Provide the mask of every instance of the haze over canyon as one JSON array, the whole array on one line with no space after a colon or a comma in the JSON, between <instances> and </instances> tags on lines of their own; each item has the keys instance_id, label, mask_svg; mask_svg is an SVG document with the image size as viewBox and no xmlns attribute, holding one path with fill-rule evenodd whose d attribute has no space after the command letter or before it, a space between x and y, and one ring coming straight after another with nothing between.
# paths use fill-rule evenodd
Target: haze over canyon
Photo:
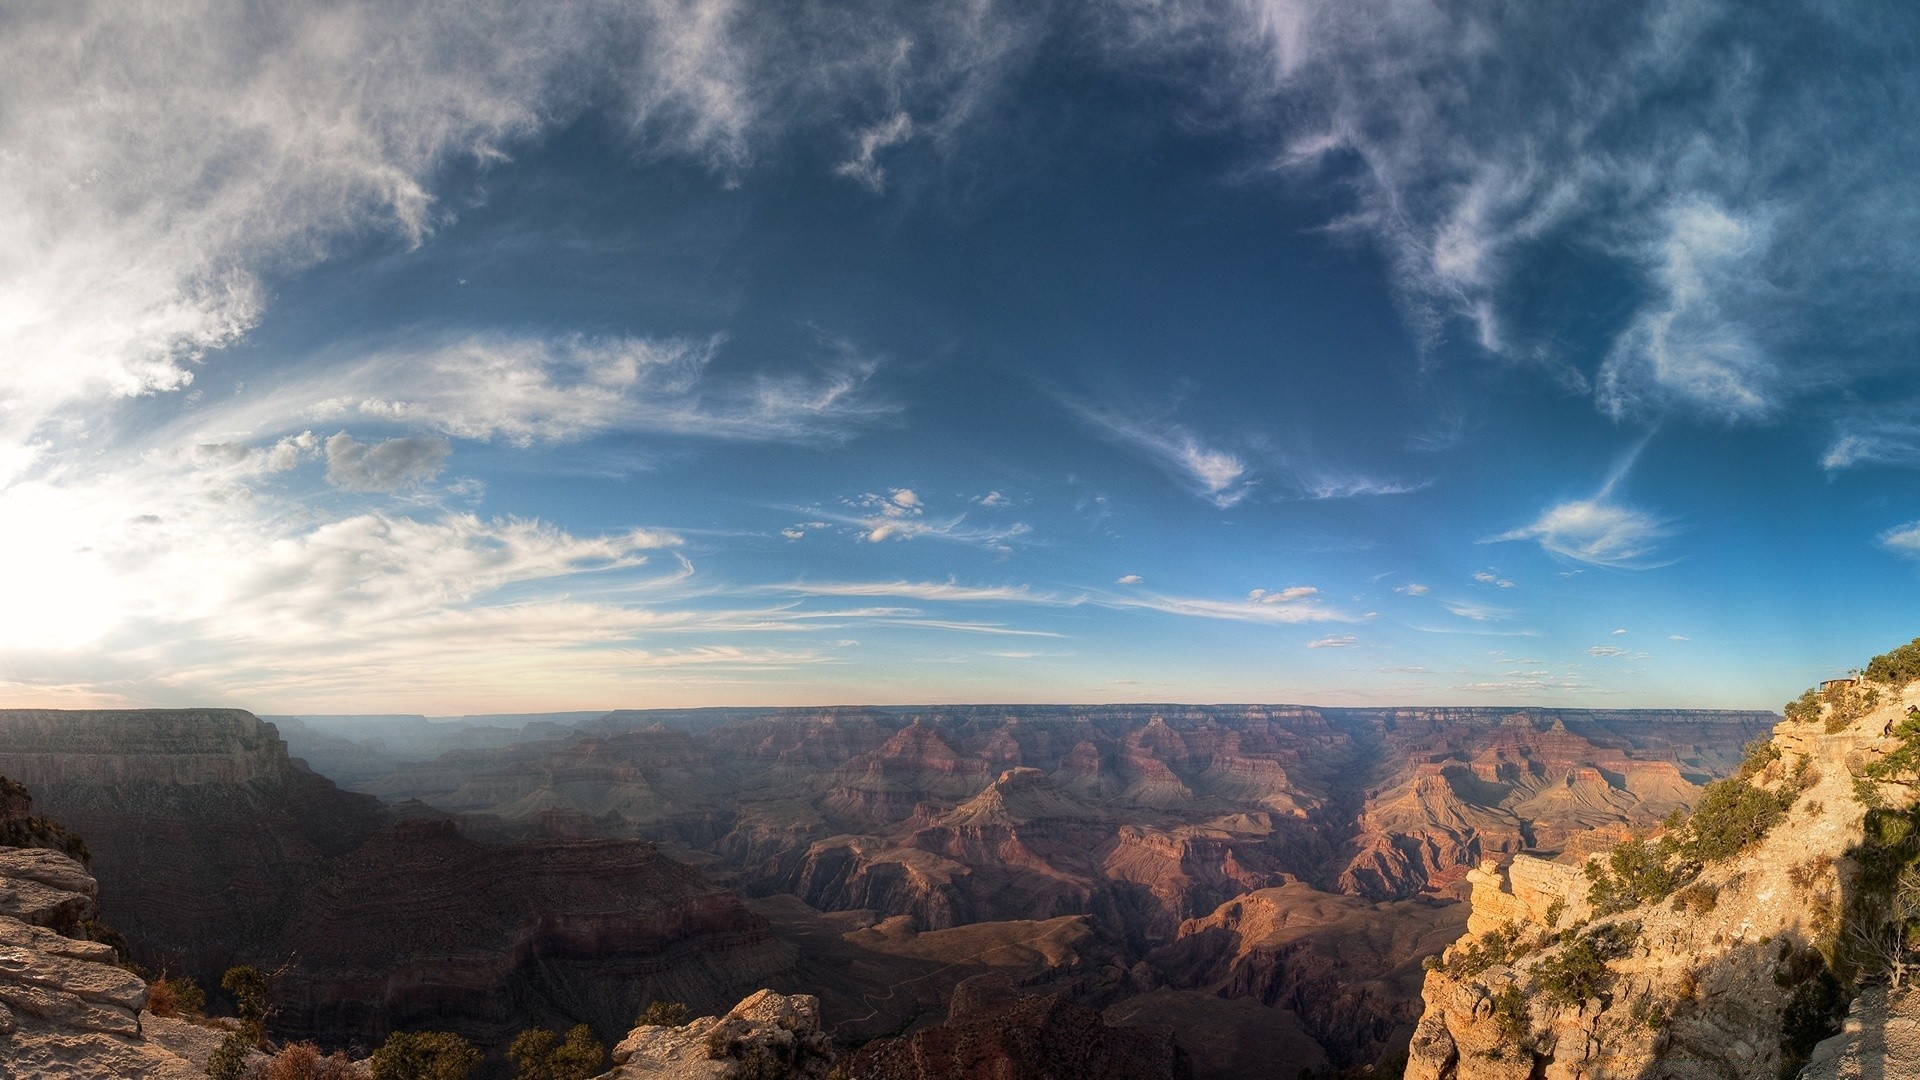
<instances>
[{"instance_id":1,"label":"haze over canyon","mask_svg":"<svg viewBox=\"0 0 1920 1080\"><path fill-rule=\"evenodd\" d=\"M965 1027L969 1008L1015 1023L990 1003L1036 992L1089 1012L1091 1027L1176 1024L1182 1065L1198 1076L1269 1075L1370 1063L1403 1048L1420 1011L1421 963L1461 933L1467 872L1489 857L1597 850L1692 803L1776 717L1762 713L1159 705L665 711L439 724L313 716L270 722L228 710L0 713L0 773L24 783L38 811L87 838L103 922L122 933L138 963L214 985L231 965L291 966L274 990L275 1034L331 1047L374 1046L396 1029L451 1030L496 1053L525 1026L587 1023L610 1045L651 1000L718 1014L758 988L819 996L826 1038L844 1047Z\"/></svg>"}]
</instances>

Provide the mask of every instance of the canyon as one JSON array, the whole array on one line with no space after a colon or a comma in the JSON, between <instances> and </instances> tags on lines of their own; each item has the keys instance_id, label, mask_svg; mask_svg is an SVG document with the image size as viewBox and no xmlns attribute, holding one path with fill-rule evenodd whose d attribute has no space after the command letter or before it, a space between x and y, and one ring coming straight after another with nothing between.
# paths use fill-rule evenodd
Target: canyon
<instances>
[{"instance_id":1,"label":"canyon","mask_svg":"<svg viewBox=\"0 0 1920 1080\"><path fill-rule=\"evenodd\" d=\"M1162 705L636 711L413 732L402 748L338 718L303 717L281 729L241 711L0 712L0 773L27 784L43 810L90 844L104 922L123 932L140 963L214 982L228 963L293 964L275 995L284 1034L350 1047L429 1022L496 1049L521 1026L584 1022L615 1043L648 1000L676 1000L717 1016L760 988L818 996L824 1030L843 1044L939 1028L978 1046L983 1014L1028 1024L1055 1007L1010 1004L1037 994L1122 1029L1161 1014L1181 1016L1195 1075L1229 1075L1244 1060L1271 1076L1371 1061L1405 1043L1420 1015L1420 962L1461 933L1472 871L1486 859L1593 849L1660 821L1738 763L1742 745L1771 728L1775 714L1515 709L1373 709ZM1001 983L1020 991L984 1014L976 1004ZM302 758L343 763L349 791Z\"/></svg>"}]
</instances>

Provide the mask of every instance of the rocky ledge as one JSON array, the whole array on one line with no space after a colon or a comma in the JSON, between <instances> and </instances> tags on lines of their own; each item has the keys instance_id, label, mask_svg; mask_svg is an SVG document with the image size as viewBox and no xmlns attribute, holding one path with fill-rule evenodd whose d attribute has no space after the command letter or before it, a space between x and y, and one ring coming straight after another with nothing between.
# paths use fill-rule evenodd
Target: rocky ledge
<instances>
[{"instance_id":1,"label":"rocky ledge","mask_svg":"<svg viewBox=\"0 0 1920 1080\"><path fill-rule=\"evenodd\" d=\"M616 1067L598 1080L825 1080L835 1059L830 1038L821 1030L819 1001L811 995L785 996L763 989L740 1002L724 1016L704 1016L683 1025L645 1025L637 1027L612 1051Z\"/></svg>"},{"instance_id":2,"label":"rocky ledge","mask_svg":"<svg viewBox=\"0 0 1920 1080\"><path fill-rule=\"evenodd\" d=\"M0 849L0 1075L83 1080L189 1080L205 1075L185 1058L143 1036L140 1013L147 993L144 981L118 965L111 945L73 937L95 913L96 882L77 861L49 849Z\"/></svg>"}]
</instances>

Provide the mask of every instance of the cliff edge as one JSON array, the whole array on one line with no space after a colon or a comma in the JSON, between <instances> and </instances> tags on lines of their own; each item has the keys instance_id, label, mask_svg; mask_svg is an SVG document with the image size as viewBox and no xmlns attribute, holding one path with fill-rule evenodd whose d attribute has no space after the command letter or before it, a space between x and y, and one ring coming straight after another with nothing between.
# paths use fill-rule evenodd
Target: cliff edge
<instances>
[{"instance_id":1,"label":"cliff edge","mask_svg":"<svg viewBox=\"0 0 1920 1080\"><path fill-rule=\"evenodd\" d=\"M1597 854L1487 861L1469 875L1472 909L1466 934L1430 965L1423 988L1425 1008L1411 1043L1407 1080L1632 1080L1795 1076L1815 1058L1818 1076L1907 1075L1885 1069L1887 1018L1913 1011L1903 991L1889 1014L1887 986L1905 979L1920 932L1920 816L1915 791L1920 759L1920 641L1874 661L1867 677L1835 681L1791 704L1769 739L1752 744L1737 775L1708 787L1690 815L1672 814L1661 827ZM1841 1022L1857 994L1851 1042ZM1850 1053L1854 1072L1826 1071Z\"/></svg>"}]
</instances>

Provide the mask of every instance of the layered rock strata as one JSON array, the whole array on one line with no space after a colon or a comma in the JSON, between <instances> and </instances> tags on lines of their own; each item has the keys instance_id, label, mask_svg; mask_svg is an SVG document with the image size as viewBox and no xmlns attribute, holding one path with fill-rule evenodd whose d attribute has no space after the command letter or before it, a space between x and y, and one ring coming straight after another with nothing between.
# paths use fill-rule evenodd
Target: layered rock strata
<instances>
[{"instance_id":1,"label":"layered rock strata","mask_svg":"<svg viewBox=\"0 0 1920 1080\"><path fill-rule=\"evenodd\" d=\"M43 849L0 849L0 1077L88 1080L198 1080L205 1074L187 1059L143 1037L140 1019L146 996L146 983L118 964L115 950L108 944L67 936L95 914L96 883L80 864L62 853Z\"/></svg>"},{"instance_id":2,"label":"layered rock strata","mask_svg":"<svg viewBox=\"0 0 1920 1080\"><path fill-rule=\"evenodd\" d=\"M1891 746L1886 733L1920 698L1920 683L1888 696L1880 708L1826 730L1819 722L1779 724L1768 751L1756 757L1746 795L1722 804L1717 829L1746 829L1743 817L1785 805L1784 815L1758 841L1731 840L1739 854L1676 863L1684 887L1659 889L1655 900L1618 903L1595 914L1586 867L1518 859L1503 873L1486 867L1474 874L1471 929L1425 977L1423 1015L1411 1043L1408 1080L1621 1080L1648 1077L1700 1080L1729 1076L1774 1076L1799 1066L1792 1043L1825 1022L1826 1011L1845 990L1829 964L1851 971L1860 959L1843 923L1859 890L1866 809L1857 796L1861 769ZM1901 790L1868 784L1873 799L1910 800ZM1625 865L1638 874L1643 859Z\"/></svg>"},{"instance_id":3,"label":"layered rock strata","mask_svg":"<svg viewBox=\"0 0 1920 1080\"><path fill-rule=\"evenodd\" d=\"M737 897L638 838L479 842L448 819L395 821L370 796L344 792L291 759L272 725L233 709L123 712L0 712L0 767L25 781L48 813L90 838L107 921L125 934L139 962L216 987L227 966L244 963L271 969L296 961L275 989L278 1033L339 1044L376 1045L389 1031L426 1024L497 1047L526 1025L588 1023L609 1040L654 996L712 1008L781 974L793 959Z\"/></svg>"}]
</instances>

